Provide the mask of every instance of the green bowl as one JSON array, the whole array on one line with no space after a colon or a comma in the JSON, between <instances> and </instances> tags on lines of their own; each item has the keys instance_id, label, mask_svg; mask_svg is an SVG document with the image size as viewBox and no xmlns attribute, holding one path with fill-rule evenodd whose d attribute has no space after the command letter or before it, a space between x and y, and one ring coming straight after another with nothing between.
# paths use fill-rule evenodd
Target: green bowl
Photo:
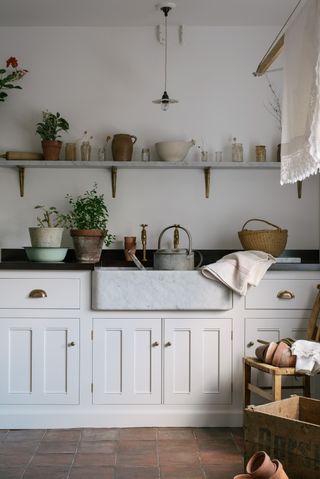
<instances>
[{"instance_id":1,"label":"green bowl","mask_svg":"<svg viewBox=\"0 0 320 479\"><path fill-rule=\"evenodd\" d=\"M40 262L60 262L64 260L67 252L68 248L48 247L24 247L27 257L29 261Z\"/></svg>"}]
</instances>

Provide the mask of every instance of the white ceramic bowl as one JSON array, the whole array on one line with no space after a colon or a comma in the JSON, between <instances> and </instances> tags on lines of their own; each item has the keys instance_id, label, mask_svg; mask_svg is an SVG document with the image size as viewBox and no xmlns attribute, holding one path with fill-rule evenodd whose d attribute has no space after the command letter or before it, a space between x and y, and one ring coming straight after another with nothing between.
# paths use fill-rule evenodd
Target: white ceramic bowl
<instances>
[{"instance_id":1,"label":"white ceramic bowl","mask_svg":"<svg viewBox=\"0 0 320 479\"><path fill-rule=\"evenodd\" d=\"M184 141L166 141L155 143L155 148L160 160L165 161L182 161L186 156L190 148L195 144L194 140L188 141L190 142Z\"/></svg>"},{"instance_id":2,"label":"white ceramic bowl","mask_svg":"<svg viewBox=\"0 0 320 479\"><path fill-rule=\"evenodd\" d=\"M38 262L60 262L64 260L67 252L68 248L44 247L24 247L27 257L29 261Z\"/></svg>"}]
</instances>

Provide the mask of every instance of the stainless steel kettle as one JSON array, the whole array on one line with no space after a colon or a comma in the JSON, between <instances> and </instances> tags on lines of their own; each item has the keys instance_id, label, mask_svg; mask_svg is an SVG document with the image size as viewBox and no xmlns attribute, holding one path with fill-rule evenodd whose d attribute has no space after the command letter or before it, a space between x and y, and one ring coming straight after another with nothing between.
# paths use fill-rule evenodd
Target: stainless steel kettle
<instances>
[{"instance_id":1,"label":"stainless steel kettle","mask_svg":"<svg viewBox=\"0 0 320 479\"><path fill-rule=\"evenodd\" d=\"M173 225L164 229L159 236L158 245L158 250L154 254L154 269L159 270L193 270L201 265L203 259L202 255L199 251L195 251L200 255L200 260L196 266L194 263L194 253L192 250L192 243L191 236L188 230L179 225ZM174 237L174 249L161 249L161 241L164 233L168 230L174 228L175 228ZM187 234L189 241L189 249L184 248L182 249L178 248L179 242L179 229L183 230Z\"/></svg>"}]
</instances>

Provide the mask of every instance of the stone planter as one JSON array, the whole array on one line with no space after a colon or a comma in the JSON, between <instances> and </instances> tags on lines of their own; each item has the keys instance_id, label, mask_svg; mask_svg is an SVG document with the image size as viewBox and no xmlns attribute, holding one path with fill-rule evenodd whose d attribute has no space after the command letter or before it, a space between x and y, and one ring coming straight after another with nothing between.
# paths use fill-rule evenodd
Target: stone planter
<instances>
[{"instance_id":1,"label":"stone planter","mask_svg":"<svg viewBox=\"0 0 320 479\"><path fill-rule=\"evenodd\" d=\"M54 247L56 248L61 246L62 236L64 228L56 227L29 227L29 233L32 247Z\"/></svg>"},{"instance_id":2,"label":"stone planter","mask_svg":"<svg viewBox=\"0 0 320 479\"><path fill-rule=\"evenodd\" d=\"M100 259L105 236L105 232L101 230L93 229L95 230L71 230L70 233L73 239L73 241L76 259L80 262L97 263Z\"/></svg>"}]
</instances>

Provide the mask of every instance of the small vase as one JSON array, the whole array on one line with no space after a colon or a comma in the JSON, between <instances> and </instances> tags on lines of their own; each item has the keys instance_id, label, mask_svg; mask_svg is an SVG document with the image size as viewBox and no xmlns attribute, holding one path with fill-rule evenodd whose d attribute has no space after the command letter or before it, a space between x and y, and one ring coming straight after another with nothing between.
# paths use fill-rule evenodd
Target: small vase
<instances>
[{"instance_id":1,"label":"small vase","mask_svg":"<svg viewBox=\"0 0 320 479\"><path fill-rule=\"evenodd\" d=\"M41 142L44 156L44 160L49 161L55 161L59 160L60 151L61 149L62 143L63 142L59 141L44 140Z\"/></svg>"},{"instance_id":2,"label":"small vase","mask_svg":"<svg viewBox=\"0 0 320 479\"><path fill-rule=\"evenodd\" d=\"M127 134L115 134L112 141L112 153L114 161L132 161L133 145L137 140L135 136Z\"/></svg>"}]
</instances>

